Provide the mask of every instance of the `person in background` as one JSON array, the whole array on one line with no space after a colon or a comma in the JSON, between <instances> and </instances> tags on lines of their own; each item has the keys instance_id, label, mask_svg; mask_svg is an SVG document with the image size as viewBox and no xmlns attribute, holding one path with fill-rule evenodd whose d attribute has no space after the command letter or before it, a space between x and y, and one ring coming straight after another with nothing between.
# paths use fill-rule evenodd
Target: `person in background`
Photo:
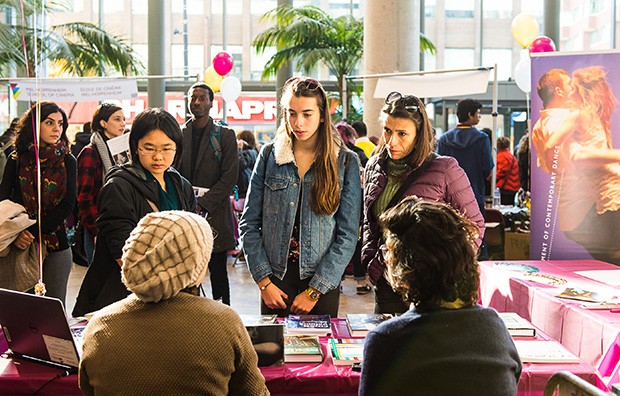
<instances>
[{"instance_id":1,"label":"person in background","mask_svg":"<svg viewBox=\"0 0 620 396\"><path fill-rule=\"evenodd\" d=\"M503 322L495 310L478 305L479 272L476 258L479 230L475 223L460 214L448 204L424 201L410 195L381 216L379 221L385 236L385 244L380 249L386 263L389 282L411 308L402 315L387 321L370 331L366 338L359 392L360 396L409 394L432 395L516 395L522 365L514 343Z\"/></svg>"},{"instance_id":2,"label":"person in background","mask_svg":"<svg viewBox=\"0 0 620 396\"><path fill-rule=\"evenodd\" d=\"M494 153L496 153L496 151L494 147L493 146L492 131L490 128L486 127L485 128L481 128L480 131L481 131L488 135L489 139L491 143L491 148ZM491 179L490 177L485 179L485 186L484 184L485 191L485 197L490 195L492 194L491 183Z\"/></svg>"},{"instance_id":3,"label":"person in background","mask_svg":"<svg viewBox=\"0 0 620 396\"><path fill-rule=\"evenodd\" d=\"M357 138L355 142L355 145L363 150L367 158L370 158L377 145L377 142L373 142L367 135L367 128L366 124L362 121L354 121L351 126L355 129L357 134Z\"/></svg>"},{"instance_id":4,"label":"person in background","mask_svg":"<svg viewBox=\"0 0 620 396\"><path fill-rule=\"evenodd\" d=\"M239 199L245 199L245 198L254 166L258 156L258 152L256 146L256 140L252 131L246 130L237 133L237 143L239 163L239 173L237 182Z\"/></svg>"},{"instance_id":5,"label":"person in background","mask_svg":"<svg viewBox=\"0 0 620 396\"><path fill-rule=\"evenodd\" d=\"M43 283L45 283L47 296L58 298L65 304L67 284L72 264L72 257L64 221L72 214L76 199L76 160L70 153L67 135L68 121L65 111L54 102L41 102L32 106L21 118L16 126L15 150L7 160L0 188L0 200L9 199L25 207L30 218L39 220L28 229L21 232L13 243L16 248L25 250L33 243L42 242L48 252L43 261ZM39 142L35 141L36 132L34 128L39 119ZM41 239L39 239L39 227L41 231ZM38 180L42 181L38 187Z\"/></svg>"},{"instance_id":6,"label":"person in background","mask_svg":"<svg viewBox=\"0 0 620 396\"><path fill-rule=\"evenodd\" d=\"M296 76L285 83L281 100L283 119L273 143L263 147L252 177L240 225L242 243L248 266L261 294L261 313L282 316L290 314L328 314L332 317L338 317L340 295L339 286L344 269L353 255L357 238L361 200L360 168L357 156L346 148L331 122L326 92L317 80Z\"/></svg>"},{"instance_id":7,"label":"person in background","mask_svg":"<svg viewBox=\"0 0 620 396\"><path fill-rule=\"evenodd\" d=\"M385 263L380 254L380 247L384 242L379 226L378 219L389 208L407 196L415 195L421 199L447 203L467 216L478 225L480 232L475 243L479 246L484 233L484 220L480 212L473 192L466 174L453 157L437 156L433 151L434 132L429 120L423 103L417 97L410 95L404 96L397 92L392 92L387 96L380 117L383 128L382 144L378 148L378 153L371 157L365 169L362 263L368 267L369 278L375 286L375 313L401 313L407 310L408 306L392 288L385 277Z\"/></svg>"},{"instance_id":8,"label":"person in background","mask_svg":"<svg viewBox=\"0 0 620 396\"><path fill-rule=\"evenodd\" d=\"M96 223L98 233L93 262L88 269L79 291L73 313L74 318L95 311L126 297L128 292L121 280L121 259L123 245L140 219L150 212L168 210L182 210L196 212L196 202L192 185L171 166L176 156L182 154L182 137L180 128L175 118L163 109L151 108L139 113L132 124L129 140L131 159L129 163L113 167L108 174L104 185L99 192L97 200L98 217Z\"/></svg>"},{"instance_id":9,"label":"person in background","mask_svg":"<svg viewBox=\"0 0 620 396\"><path fill-rule=\"evenodd\" d=\"M478 205L480 213L484 216L485 212L485 181L489 178L494 167L491 142L487 134L474 127L480 122L480 117L482 105L479 101L472 99L463 99L457 103L458 125L440 136L437 142L437 154L455 157L459 165L463 169L468 177ZM486 259L488 255L484 240L480 252L480 259Z\"/></svg>"},{"instance_id":10,"label":"person in background","mask_svg":"<svg viewBox=\"0 0 620 396\"><path fill-rule=\"evenodd\" d=\"M233 203L233 207L236 215L240 215L244 206L250 179L258 156L258 151L256 147L256 140L252 131L246 130L237 133L237 141L239 164L239 173L237 182L238 192L238 196ZM241 262L245 262L245 257L241 249L236 256ZM235 236L238 240L239 236L237 217L234 218L236 226Z\"/></svg>"},{"instance_id":11,"label":"person in background","mask_svg":"<svg viewBox=\"0 0 620 396\"><path fill-rule=\"evenodd\" d=\"M205 214L216 234L213 253L209 267L213 298L230 306L230 292L227 268L228 251L233 250L236 244L234 223L230 197L237 182L239 162L236 137L233 130L215 122L209 114L213 104L214 96L213 90L203 82L197 82L191 86L188 92L189 107L192 117L182 128L184 145L187 149L177 159L175 165L179 172L194 186L209 190L197 198L199 212Z\"/></svg>"},{"instance_id":12,"label":"person in background","mask_svg":"<svg viewBox=\"0 0 620 396\"><path fill-rule=\"evenodd\" d=\"M166 395L269 395L264 379L258 368L258 359L249 336L238 314L229 307L198 295L201 283L205 276L213 246L213 232L206 220L197 214L180 211L163 211L146 214L132 231L123 248L122 265L122 282L133 293L124 299L101 310L90 320L84 332L83 351L79 369L79 386L84 395L108 394L119 395L151 394Z\"/></svg>"},{"instance_id":13,"label":"person in background","mask_svg":"<svg viewBox=\"0 0 620 396\"><path fill-rule=\"evenodd\" d=\"M88 266L92 263L97 232L97 228L95 223L98 216L97 199L99 192L103 185L106 175L115 163L106 141L125 134L125 118L122 108L110 103L103 103L96 110L93 115L92 123L88 123L88 129L92 128L92 133L89 133L90 140L86 146L78 152L78 193L77 202L79 210L79 227L82 227L84 251ZM86 123L83 130L87 131ZM78 144L76 134L76 145Z\"/></svg>"},{"instance_id":14,"label":"person in background","mask_svg":"<svg viewBox=\"0 0 620 396\"><path fill-rule=\"evenodd\" d=\"M2 177L6 163L7 159L14 150L15 130L18 122L18 118L14 118L7 129L0 137L0 182L2 181Z\"/></svg>"},{"instance_id":15,"label":"person in background","mask_svg":"<svg viewBox=\"0 0 620 396\"><path fill-rule=\"evenodd\" d=\"M92 132L91 127L91 122L89 121L84 123L82 131L76 133L74 142L71 146L72 155L77 158L79 154L84 147L90 143L91 139Z\"/></svg>"},{"instance_id":16,"label":"person in background","mask_svg":"<svg viewBox=\"0 0 620 396\"><path fill-rule=\"evenodd\" d=\"M519 177L519 164L517 158L510 152L510 138L503 136L497 137L497 157L496 180L496 187L500 189L501 199L501 205L514 205L515 200L515 196L520 187L521 187Z\"/></svg>"},{"instance_id":17,"label":"person in background","mask_svg":"<svg viewBox=\"0 0 620 396\"><path fill-rule=\"evenodd\" d=\"M517 157L519 166L519 177L521 188L526 192L530 192L530 156L529 137L529 133L525 133L520 140L518 145L516 157Z\"/></svg>"},{"instance_id":18,"label":"person in background","mask_svg":"<svg viewBox=\"0 0 620 396\"><path fill-rule=\"evenodd\" d=\"M356 132L354 128L350 125L342 121L334 125L339 134L342 140L345 144L347 148L354 152L359 157L360 162L363 169L368 161L368 157L363 149L355 145L356 137Z\"/></svg>"}]
</instances>

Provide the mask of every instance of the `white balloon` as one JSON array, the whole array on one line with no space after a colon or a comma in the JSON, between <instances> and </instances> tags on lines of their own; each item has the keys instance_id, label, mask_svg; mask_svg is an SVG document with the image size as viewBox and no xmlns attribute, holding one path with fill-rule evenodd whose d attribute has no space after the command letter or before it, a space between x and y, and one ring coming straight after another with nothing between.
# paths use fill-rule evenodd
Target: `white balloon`
<instances>
[{"instance_id":1,"label":"white balloon","mask_svg":"<svg viewBox=\"0 0 620 396\"><path fill-rule=\"evenodd\" d=\"M531 64L529 56L528 57L524 57L515 65L513 77L518 87L525 93L530 93L531 89Z\"/></svg>"},{"instance_id":2,"label":"white balloon","mask_svg":"<svg viewBox=\"0 0 620 396\"><path fill-rule=\"evenodd\" d=\"M220 92L223 99L227 102L231 102L236 100L240 96L242 89L241 82L237 77L231 76L227 76L222 80L220 87Z\"/></svg>"}]
</instances>

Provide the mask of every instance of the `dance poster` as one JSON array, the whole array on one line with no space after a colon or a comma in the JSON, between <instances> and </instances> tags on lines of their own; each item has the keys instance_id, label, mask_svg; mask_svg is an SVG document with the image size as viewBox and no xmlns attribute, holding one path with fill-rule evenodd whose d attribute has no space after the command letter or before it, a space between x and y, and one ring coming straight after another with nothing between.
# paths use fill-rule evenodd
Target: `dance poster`
<instances>
[{"instance_id":1,"label":"dance poster","mask_svg":"<svg viewBox=\"0 0 620 396\"><path fill-rule=\"evenodd\" d=\"M531 124L531 237L530 257L534 260L578 259L597 259L620 265L620 101L620 52L615 52L570 54L542 53L532 57Z\"/></svg>"}]
</instances>

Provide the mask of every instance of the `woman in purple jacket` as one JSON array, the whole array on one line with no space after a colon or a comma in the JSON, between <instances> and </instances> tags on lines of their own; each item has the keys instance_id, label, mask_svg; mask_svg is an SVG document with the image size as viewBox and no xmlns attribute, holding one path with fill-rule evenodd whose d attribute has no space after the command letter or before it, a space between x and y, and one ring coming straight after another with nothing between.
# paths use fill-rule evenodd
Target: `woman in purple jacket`
<instances>
[{"instance_id":1,"label":"woman in purple jacket","mask_svg":"<svg viewBox=\"0 0 620 396\"><path fill-rule=\"evenodd\" d=\"M403 313L409 308L398 295L394 292L384 276L385 264L380 256L379 251L383 241L378 219L382 213L406 196L414 195L424 200L447 203L477 224L480 231L476 243L479 248L484 232L484 219L480 212L467 176L454 158L435 155L433 151L434 133L422 102L416 96L403 96L397 92L392 92L387 97L380 116L383 127L383 139L378 149L378 154L370 158L365 170L363 242L362 253L362 263L368 266L368 273L371 281L375 286L375 313Z\"/></svg>"}]
</instances>

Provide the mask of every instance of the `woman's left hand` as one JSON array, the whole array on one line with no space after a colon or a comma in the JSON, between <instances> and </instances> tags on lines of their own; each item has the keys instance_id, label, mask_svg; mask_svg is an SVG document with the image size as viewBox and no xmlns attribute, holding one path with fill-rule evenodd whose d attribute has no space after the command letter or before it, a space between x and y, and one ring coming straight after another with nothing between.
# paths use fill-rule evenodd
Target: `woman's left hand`
<instances>
[{"instance_id":1,"label":"woman's left hand","mask_svg":"<svg viewBox=\"0 0 620 396\"><path fill-rule=\"evenodd\" d=\"M305 291L304 291L296 296L291 306L290 311L295 314L302 315L308 314L315 306L317 301L312 301Z\"/></svg>"}]
</instances>

